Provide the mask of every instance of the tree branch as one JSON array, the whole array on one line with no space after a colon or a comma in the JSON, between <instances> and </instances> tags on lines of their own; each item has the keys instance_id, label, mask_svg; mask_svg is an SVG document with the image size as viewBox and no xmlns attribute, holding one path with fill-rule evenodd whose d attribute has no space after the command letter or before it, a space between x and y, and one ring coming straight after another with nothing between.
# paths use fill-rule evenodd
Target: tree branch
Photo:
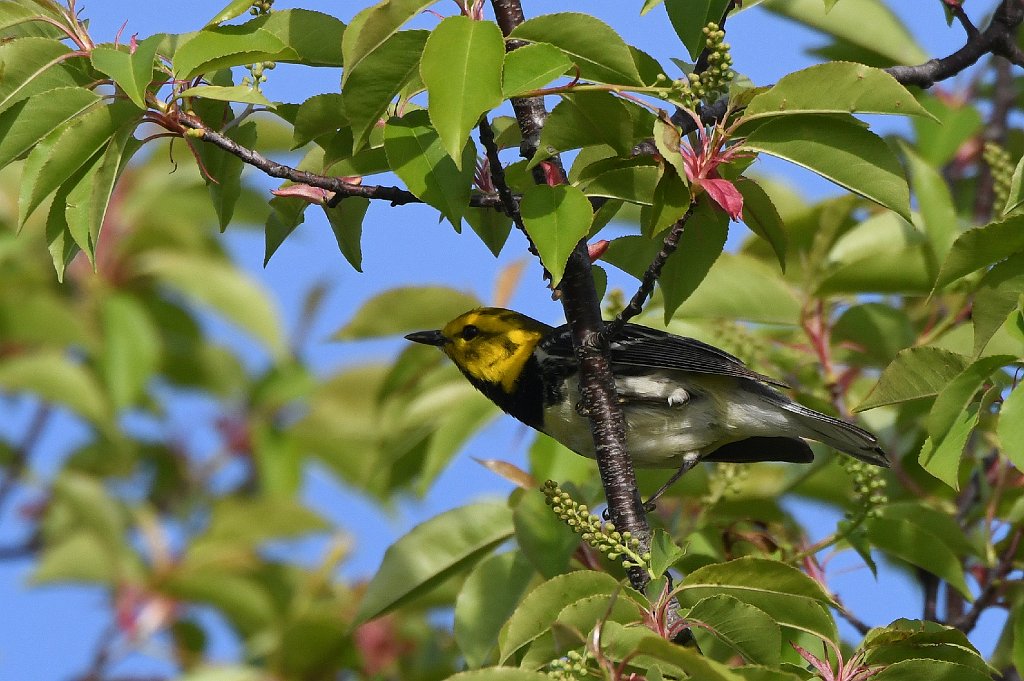
<instances>
[{"instance_id":1,"label":"tree branch","mask_svg":"<svg viewBox=\"0 0 1024 681\"><path fill-rule=\"evenodd\" d=\"M1016 32L1024 17L1024 4L1019 0L1002 0L988 26L981 33L975 29L973 33L967 26L974 26L968 21L965 26L969 37L964 47L946 57L934 59L915 66L895 66L884 69L903 85L914 85L924 88L930 87L937 82L956 75L973 65L985 54L992 53L1006 58L1017 65L1024 65L1024 55L1016 44Z\"/></svg>"},{"instance_id":2,"label":"tree branch","mask_svg":"<svg viewBox=\"0 0 1024 681\"><path fill-rule=\"evenodd\" d=\"M584 408L589 416L597 460L612 521L619 531L629 531L641 541L642 552L648 550L650 535L631 462L625 446L625 425L611 369L609 348L593 279L585 238L578 243L569 257L560 287L562 301L580 368L580 390ZM542 98L513 98L512 103L522 135L521 156L531 159L536 151L547 114ZM521 3L517 0L491 0L498 25L506 36L524 20ZM633 567L629 572L632 585L641 590L648 580L646 571ZM567 179L557 156L547 160L553 172L562 183ZM535 180L544 183L543 168L535 168ZM520 47L519 41L509 41L506 48L511 51Z\"/></svg>"},{"instance_id":3,"label":"tree branch","mask_svg":"<svg viewBox=\"0 0 1024 681\"><path fill-rule=\"evenodd\" d=\"M319 188L336 193L332 203L346 197L358 197L388 201L393 205L401 205L424 202L409 191L395 186L360 185L347 182L341 177L321 175L300 170L271 160L254 150L243 146L221 133L205 126L202 122L192 118L182 117L178 120L183 127L201 132L199 138L239 158L245 163L257 168L269 176ZM471 197L470 206L477 207L498 208L502 206L502 198L494 194L476 193Z\"/></svg>"},{"instance_id":4,"label":"tree branch","mask_svg":"<svg viewBox=\"0 0 1024 681\"><path fill-rule=\"evenodd\" d=\"M50 405L44 402L39 404L22 440L12 454L12 458L5 477L0 483L0 512L22 476L27 467L29 459L43 433L52 411Z\"/></svg>"}]
</instances>

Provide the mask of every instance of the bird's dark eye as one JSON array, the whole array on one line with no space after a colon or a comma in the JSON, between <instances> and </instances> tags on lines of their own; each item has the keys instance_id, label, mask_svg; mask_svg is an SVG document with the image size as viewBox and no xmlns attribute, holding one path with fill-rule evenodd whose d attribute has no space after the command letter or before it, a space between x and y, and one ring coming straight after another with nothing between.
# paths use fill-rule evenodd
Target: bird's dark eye
<instances>
[{"instance_id":1,"label":"bird's dark eye","mask_svg":"<svg viewBox=\"0 0 1024 681\"><path fill-rule=\"evenodd\" d=\"M479 329L474 325L466 325L462 330L460 335L462 339L467 341L472 339L479 335Z\"/></svg>"}]
</instances>

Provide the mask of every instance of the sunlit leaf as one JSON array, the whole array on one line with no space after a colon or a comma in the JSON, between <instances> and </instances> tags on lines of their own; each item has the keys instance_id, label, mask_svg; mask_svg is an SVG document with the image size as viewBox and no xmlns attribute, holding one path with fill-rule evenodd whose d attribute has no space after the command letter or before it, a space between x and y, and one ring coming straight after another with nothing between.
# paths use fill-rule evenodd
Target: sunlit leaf
<instances>
[{"instance_id":1,"label":"sunlit leaf","mask_svg":"<svg viewBox=\"0 0 1024 681\"><path fill-rule=\"evenodd\" d=\"M563 51L548 43L539 42L526 45L507 53L504 58L502 81L502 91L505 98L513 97L529 91L541 88L563 75L572 67L572 63Z\"/></svg>"},{"instance_id":2,"label":"sunlit leaf","mask_svg":"<svg viewBox=\"0 0 1024 681\"><path fill-rule=\"evenodd\" d=\"M552 276L552 284L560 283L569 256L579 241L587 235L593 218L591 205L581 190L568 185L551 186L545 185L535 185L524 193L520 208L526 230L536 246L543 264Z\"/></svg>"},{"instance_id":3,"label":"sunlit leaf","mask_svg":"<svg viewBox=\"0 0 1024 681\"><path fill-rule=\"evenodd\" d=\"M951 380L968 366L970 362L968 357L934 347L915 347L903 350L883 372L877 384L863 401L855 407L853 411L862 411L881 406L937 395Z\"/></svg>"}]
</instances>

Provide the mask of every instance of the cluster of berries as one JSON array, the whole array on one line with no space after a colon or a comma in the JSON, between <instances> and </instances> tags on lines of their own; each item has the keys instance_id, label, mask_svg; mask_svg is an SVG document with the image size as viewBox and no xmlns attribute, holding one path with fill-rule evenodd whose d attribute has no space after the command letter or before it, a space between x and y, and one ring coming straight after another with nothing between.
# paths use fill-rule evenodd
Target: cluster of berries
<instances>
[{"instance_id":1,"label":"cluster of berries","mask_svg":"<svg viewBox=\"0 0 1024 681\"><path fill-rule=\"evenodd\" d=\"M707 56L707 67L699 73L691 73L684 77L673 81L671 86L672 94L665 96L679 102L687 109L696 110L698 103L713 101L726 92L735 75L732 66L732 60L729 43L724 42L725 34L716 23L712 22L703 28ZM667 79L667 75L659 74L659 80Z\"/></svg>"},{"instance_id":2,"label":"cluster of berries","mask_svg":"<svg viewBox=\"0 0 1024 681\"><path fill-rule=\"evenodd\" d=\"M878 515L878 509L888 502L885 479L880 475L880 469L869 465L861 461L844 457L841 463L851 477L853 493L860 507L860 512L865 514L868 518Z\"/></svg>"},{"instance_id":3,"label":"cluster of berries","mask_svg":"<svg viewBox=\"0 0 1024 681\"><path fill-rule=\"evenodd\" d=\"M254 0L248 12L253 16L259 16L271 13L274 0Z\"/></svg>"},{"instance_id":4,"label":"cluster of berries","mask_svg":"<svg viewBox=\"0 0 1024 681\"><path fill-rule=\"evenodd\" d=\"M997 200L996 205L1001 208L1006 203L1010 191L1014 167L1009 151L996 143L990 141L985 143L983 154L984 161L988 164L993 181L993 188Z\"/></svg>"},{"instance_id":5,"label":"cluster of berries","mask_svg":"<svg viewBox=\"0 0 1024 681\"><path fill-rule=\"evenodd\" d=\"M621 560L623 568L638 567L650 570L651 556L649 552L640 553L639 539L627 532L619 532L611 522L603 522L596 514L591 514L588 507L575 501L568 492L563 491L554 481L549 480L541 487L548 505L552 508L553 512L586 542L611 560Z\"/></svg>"},{"instance_id":6,"label":"cluster of berries","mask_svg":"<svg viewBox=\"0 0 1024 681\"><path fill-rule=\"evenodd\" d=\"M261 91L261 84L267 80L265 73L266 70L273 70L276 66L276 62L270 61L265 61L252 64L246 66L251 76L242 77L241 84L252 88L257 91Z\"/></svg>"},{"instance_id":7,"label":"cluster of berries","mask_svg":"<svg viewBox=\"0 0 1024 681\"><path fill-rule=\"evenodd\" d=\"M590 659L589 653L572 650L567 652L566 657L555 659L547 665L547 675L553 679L560 681L577 681L587 677L589 673L588 663Z\"/></svg>"}]
</instances>

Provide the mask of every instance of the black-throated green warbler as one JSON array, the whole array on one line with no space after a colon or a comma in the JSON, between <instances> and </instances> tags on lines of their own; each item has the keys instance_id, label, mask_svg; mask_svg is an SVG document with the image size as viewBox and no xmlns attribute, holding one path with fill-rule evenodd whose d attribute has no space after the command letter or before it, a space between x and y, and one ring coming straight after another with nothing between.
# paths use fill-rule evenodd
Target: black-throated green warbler
<instances>
[{"instance_id":1,"label":"black-throated green warbler","mask_svg":"<svg viewBox=\"0 0 1024 681\"><path fill-rule=\"evenodd\" d=\"M626 424L627 449L635 466L679 469L670 482L700 461L748 463L759 461L810 462L814 455L803 438L816 440L872 465L889 466L873 434L845 421L809 409L770 387L786 385L747 368L739 359L706 343L629 323L610 343L612 368ZM588 420L580 413L577 364L567 324L555 328L516 312L498 308L479 308L462 314L441 329L407 334L407 340L440 347L473 385L505 411L527 425L545 433L579 454L593 458L595 452Z\"/></svg>"}]
</instances>

